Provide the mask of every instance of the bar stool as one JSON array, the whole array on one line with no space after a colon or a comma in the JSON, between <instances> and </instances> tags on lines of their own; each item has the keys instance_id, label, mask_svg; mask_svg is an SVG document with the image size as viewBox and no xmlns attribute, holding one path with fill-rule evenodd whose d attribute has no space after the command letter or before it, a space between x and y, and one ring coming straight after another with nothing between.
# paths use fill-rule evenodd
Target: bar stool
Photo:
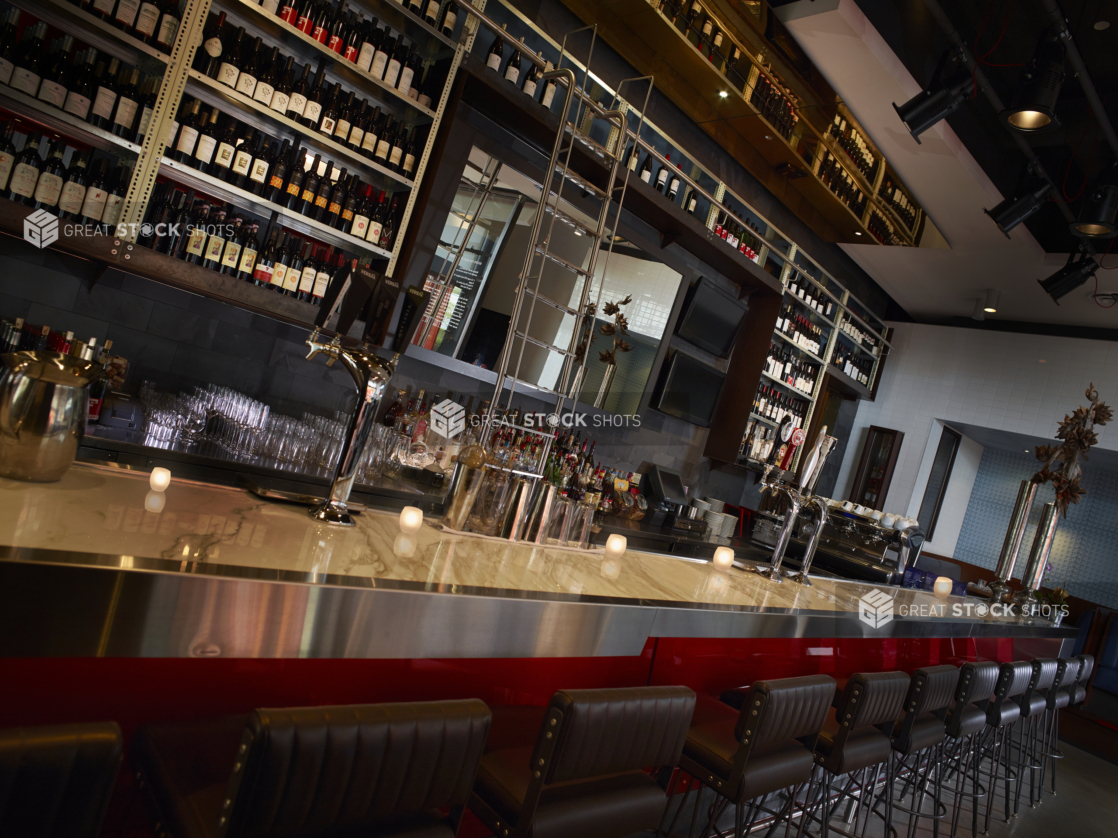
<instances>
[{"instance_id":1,"label":"bar stool","mask_svg":"<svg viewBox=\"0 0 1118 838\"><path fill-rule=\"evenodd\" d=\"M1049 764L1051 764L1051 778L1052 788L1051 793L1055 796L1055 780L1056 760L1062 759L1063 755L1058 746L1058 715L1060 710L1068 706L1070 699L1067 686L1070 682L1073 687L1082 663L1076 659L1059 658L1056 673L1051 689L1047 691L1041 761L1040 794L1043 795L1044 783Z\"/></svg>"},{"instance_id":2,"label":"bar stool","mask_svg":"<svg viewBox=\"0 0 1118 838\"><path fill-rule=\"evenodd\" d=\"M617 838L658 827L666 807L665 791L644 769L677 765L695 704L695 693L683 686L559 691L554 695L544 713L534 741L518 743L501 725L501 708L495 714L495 733L503 746L483 755L468 806L498 838L571 838Z\"/></svg>"},{"instance_id":3,"label":"bar stool","mask_svg":"<svg viewBox=\"0 0 1118 838\"><path fill-rule=\"evenodd\" d=\"M833 712L827 716L815 748L815 760L823 790L820 816L823 838L829 837L829 822L832 816L831 791L833 779L847 774L847 783L839 792L837 803L845 796L854 802L853 788L859 789L857 803L860 810L864 801L870 801L863 829L864 833L875 808L874 795L881 770L885 769L884 813L877 813L884 819L886 834L892 830L893 780L891 768L892 747L890 737L896 719L900 716L911 679L906 673L893 671L877 673L856 673L850 676ZM853 815L855 831L859 813L856 809Z\"/></svg>"},{"instance_id":4,"label":"bar stool","mask_svg":"<svg viewBox=\"0 0 1118 838\"><path fill-rule=\"evenodd\" d=\"M951 837L956 837L963 798L968 796L972 802L972 835L977 835L978 801L987 794L979 782L978 765L971 765L978 746L978 736L986 726L985 706L993 694L999 673L999 664L992 662L965 662L960 669L953 702L949 708L941 711L945 725L945 732L953 745L948 757L957 775L952 814ZM971 792L965 792L968 777L971 781Z\"/></svg>"},{"instance_id":5,"label":"bar stool","mask_svg":"<svg viewBox=\"0 0 1118 838\"><path fill-rule=\"evenodd\" d=\"M895 777L907 771L908 775L901 793L893 808L910 814L908 834L911 838L921 817L933 819L934 835L939 836L939 822L946 814L946 808L941 804L943 772L943 745L946 735L946 725L937 713L948 708L956 691L960 675L959 668L948 665L917 669L912 675L907 694L904 700L904 716L894 727L890 740L894 758L893 773ZM931 815L922 814L921 809L930 781L932 788L933 811ZM899 804L911 784L912 790L912 809L904 809ZM907 765L906 760L915 756L913 765Z\"/></svg>"},{"instance_id":6,"label":"bar stool","mask_svg":"<svg viewBox=\"0 0 1118 838\"><path fill-rule=\"evenodd\" d=\"M41 727L23 727L0 730L0 836L65 836L69 838L94 838L99 835L121 763L122 745L121 731L115 721Z\"/></svg>"},{"instance_id":7,"label":"bar stool","mask_svg":"<svg viewBox=\"0 0 1118 838\"><path fill-rule=\"evenodd\" d=\"M735 837L749 832L762 812L765 797L775 792L791 788L786 806L774 816L774 824L791 819L797 794L812 776L814 746L834 694L835 681L825 674L755 682L748 690L733 690L723 694L722 701L700 696L685 743L679 768L692 778L666 833L670 833L697 782L713 790L719 799L712 808L703 835L707 835L729 805L735 806ZM694 833L701 795L700 789L692 816L690 835ZM728 705L727 699L739 704L740 712Z\"/></svg>"},{"instance_id":8,"label":"bar stool","mask_svg":"<svg viewBox=\"0 0 1118 838\"><path fill-rule=\"evenodd\" d=\"M1087 689L1093 669L1095 659L1091 654L1078 655L1078 658L1081 662L1081 668L1076 682L1076 686L1069 706L1075 707L1084 703L1087 693Z\"/></svg>"},{"instance_id":9,"label":"bar stool","mask_svg":"<svg viewBox=\"0 0 1118 838\"><path fill-rule=\"evenodd\" d=\"M1009 822L1011 801L1010 783L1020 781L1020 771L1014 772L1010 765L1012 758L1012 728L1020 719L1021 709L1015 698L1023 694L1028 687L1033 676L1033 668L1030 662L1001 663L993 697L986 704L986 727L984 734L992 737L987 750L981 751L978 767L979 772L986 752L990 753L990 783L988 789L984 831L989 832L993 802L999 779L1005 783L1005 821ZM1004 747L1007 739L1010 743L1010 748ZM1003 768L999 777L999 764Z\"/></svg>"},{"instance_id":10,"label":"bar stool","mask_svg":"<svg viewBox=\"0 0 1118 838\"><path fill-rule=\"evenodd\" d=\"M1039 752L1041 732L1044 728L1042 722L1047 709L1047 694L1053 688L1058 668L1057 659L1034 659L1031 663L1033 671L1029 684L1024 693L1016 698L1016 702L1020 707L1023 724L1018 724L1020 764L1029 771L1030 789L1030 806L1034 805L1037 795L1036 785L1037 775L1043 766ZM1018 782L1014 797L1014 817L1018 814L1023 782Z\"/></svg>"},{"instance_id":11,"label":"bar stool","mask_svg":"<svg viewBox=\"0 0 1118 838\"><path fill-rule=\"evenodd\" d=\"M144 726L137 733L132 747L139 785L156 811L156 835L178 838L234 838L280 834L287 838L363 834L399 838L454 838L456 821L437 810L450 808L457 815L466 803L490 724L490 711L481 700L471 700L256 710L251 715Z\"/></svg>"}]
</instances>

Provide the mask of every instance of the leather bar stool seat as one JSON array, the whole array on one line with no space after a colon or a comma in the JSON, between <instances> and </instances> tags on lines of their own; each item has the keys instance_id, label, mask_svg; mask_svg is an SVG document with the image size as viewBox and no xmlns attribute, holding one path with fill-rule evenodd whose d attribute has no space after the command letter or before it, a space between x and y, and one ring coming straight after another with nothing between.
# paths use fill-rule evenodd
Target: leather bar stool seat
<instances>
[{"instance_id":1,"label":"leather bar stool seat","mask_svg":"<svg viewBox=\"0 0 1118 838\"><path fill-rule=\"evenodd\" d=\"M829 715L816 745L816 762L834 775L851 773L888 760L892 751L889 735L895 720L900 713L911 678L904 672L882 672L878 673L858 673L851 675L835 710Z\"/></svg>"},{"instance_id":2,"label":"leather bar stool seat","mask_svg":"<svg viewBox=\"0 0 1118 838\"><path fill-rule=\"evenodd\" d=\"M0 729L0 836L58 836L68 838L94 838L99 835L121 764L122 746L121 730L114 722Z\"/></svg>"},{"instance_id":3,"label":"leather bar stool seat","mask_svg":"<svg viewBox=\"0 0 1118 838\"><path fill-rule=\"evenodd\" d=\"M908 693L904 703L905 713L895 726L892 737L892 748L903 756L908 756L943 742L946 735L946 724L937 714L949 706L956 691L959 679L959 671L955 666L941 665L916 670L911 677Z\"/></svg>"},{"instance_id":4,"label":"leather bar stool seat","mask_svg":"<svg viewBox=\"0 0 1118 838\"><path fill-rule=\"evenodd\" d=\"M888 736L875 727L864 727L847 733L845 741L840 742L842 730L833 713L827 719L816 745L816 762L836 776L848 773L881 763L888 759L891 753L891 747Z\"/></svg>"},{"instance_id":5,"label":"leather bar stool seat","mask_svg":"<svg viewBox=\"0 0 1118 838\"><path fill-rule=\"evenodd\" d=\"M663 790L645 769L656 767L673 767L678 763L696 699L687 687L643 687L637 688L559 691L543 711L497 712L494 739L502 746L483 755L469 806L496 835L541 838L617 838L657 827L667 805ZM530 720L540 718L531 738L523 740Z\"/></svg>"},{"instance_id":6,"label":"leather bar stool seat","mask_svg":"<svg viewBox=\"0 0 1118 838\"><path fill-rule=\"evenodd\" d=\"M255 710L251 715L152 725L139 729L133 741L132 756L141 786L156 812L159 834L180 838L302 838L453 838L456 824L439 810L466 804L490 723L489 709L479 700Z\"/></svg>"},{"instance_id":7,"label":"leather bar stool seat","mask_svg":"<svg viewBox=\"0 0 1118 838\"><path fill-rule=\"evenodd\" d=\"M1092 655L1086 654L1078 656L1081 663L1081 668L1074 689L1071 693L1070 706L1077 706L1085 701L1087 693L1087 687L1092 673L1095 660Z\"/></svg>"}]
</instances>

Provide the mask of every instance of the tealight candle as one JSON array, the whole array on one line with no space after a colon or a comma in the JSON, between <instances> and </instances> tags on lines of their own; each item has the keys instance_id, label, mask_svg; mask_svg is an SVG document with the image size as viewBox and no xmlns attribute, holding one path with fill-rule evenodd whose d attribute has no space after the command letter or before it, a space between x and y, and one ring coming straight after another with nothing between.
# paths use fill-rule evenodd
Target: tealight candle
<instances>
[{"instance_id":1,"label":"tealight candle","mask_svg":"<svg viewBox=\"0 0 1118 838\"><path fill-rule=\"evenodd\" d=\"M162 512L165 506L166 500L166 495L161 491L151 490L145 497L145 510L157 514Z\"/></svg>"},{"instance_id":2,"label":"tealight candle","mask_svg":"<svg viewBox=\"0 0 1118 838\"><path fill-rule=\"evenodd\" d=\"M734 550L728 547L722 546L718 546L714 552L713 563L716 569L723 571L728 570L733 566L735 556Z\"/></svg>"},{"instance_id":3,"label":"tealight candle","mask_svg":"<svg viewBox=\"0 0 1118 838\"><path fill-rule=\"evenodd\" d=\"M410 558L415 552L417 545L415 539L404 533L398 533L393 544L393 552L397 555L406 558Z\"/></svg>"},{"instance_id":4,"label":"tealight candle","mask_svg":"<svg viewBox=\"0 0 1118 838\"><path fill-rule=\"evenodd\" d=\"M938 598L946 598L951 595L953 584L953 580L948 577L939 576L935 581L933 588L934 595Z\"/></svg>"},{"instance_id":5,"label":"tealight candle","mask_svg":"<svg viewBox=\"0 0 1118 838\"><path fill-rule=\"evenodd\" d=\"M611 558L620 558L626 550L627 546L627 540L625 536L618 534L612 534L608 536L605 546L605 555Z\"/></svg>"},{"instance_id":6,"label":"tealight candle","mask_svg":"<svg viewBox=\"0 0 1118 838\"><path fill-rule=\"evenodd\" d=\"M152 490L156 492L162 492L167 489L171 481L171 473L169 469L161 467L157 467L152 470L149 480L149 484Z\"/></svg>"},{"instance_id":7,"label":"tealight candle","mask_svg":"<svg viewBox=\"0 0 1118 838\"><path fill-rule=\"evenodd\" d=\"M421 509L411 506L405 506L401 512L399 518L399 525L400 529L403 533L412 534L418 532L422 525L423 521L423 513Z\"/></svg>"}]
</instances>

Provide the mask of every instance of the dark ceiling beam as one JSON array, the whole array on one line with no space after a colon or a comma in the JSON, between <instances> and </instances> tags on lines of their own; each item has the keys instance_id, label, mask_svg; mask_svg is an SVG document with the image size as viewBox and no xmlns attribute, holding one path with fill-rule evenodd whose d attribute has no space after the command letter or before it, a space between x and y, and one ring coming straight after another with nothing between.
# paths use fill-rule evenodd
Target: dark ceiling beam
<instances>
[{"instance_id":1,"label":"dark ceiling beam","mask_svg":"<svg viewBox=\"0 0 1118 838\"><path fill-rule=\"evenodd\" d=\"M1116 157L1118 157L1118 137L1094 85L1088 70L1078 50L1071 33L1066 19L1056 0L1040 0L1055 25L1059 28L1061 39L1065 42L1066 54L1085 95L1107 141Z\"/></svg>"}]
</instances>

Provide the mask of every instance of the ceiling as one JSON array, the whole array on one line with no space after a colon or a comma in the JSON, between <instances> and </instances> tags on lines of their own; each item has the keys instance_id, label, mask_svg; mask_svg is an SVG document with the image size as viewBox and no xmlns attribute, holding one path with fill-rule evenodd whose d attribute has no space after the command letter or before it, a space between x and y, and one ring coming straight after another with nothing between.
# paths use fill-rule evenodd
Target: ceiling
<instances>
[{"instance_id":1,"label":"ceiling","mask_svg":"<svg viewBox=\"0 0 1118 838\"><path fill-rule=\"evenodd\" d=\"M1022 454L1034 455L1036 445L1053 445L1059 442L1053 438L1043 439L1023 434L974 425L952 422L947 422L949 426L986 448ZM1118 471L1118 451L1096 447L1091 450L1084 472L1099 469L1111 471Z\"/></svg>"},{"instance_id":2,"label":"ceiling","mask_svg":"<svg viewBox=\"0 0 1118 838\"><path fill-rule=\"evenodd\" d=\"M841 245L917 321L949 323L970 317L976 300L989 288L1001 291L1001 305L987 319L1118 330L1118 313L1096 305L1091 282L1056 303L1037 284L1061 267L1074 243L1062 214L1052 201L1006 239L984 213L1014 190L1025 168L1025 158L981 94L914 141L892 107L910 99L928 82L947 41L922 0L797 0L775 10L797 42L838 93L926 211L948 246L912 248ZM989 63L1017 64L1031 56L1045 19L1039 0L939 0L965 41L973 47L976 36ZM1059 112L1064 128L1029 140L1048 171L1075 197L1084 182L1113 159L1104 139L1096 143L1097 125L1077 82L1069 77L1062 90ZM1118 94L1118 11L1113 1L1072 0L1064 3L1076 41L1104 99L1110 86ZM1021 67L982 67L1004 101L1011 100ZM1118 273L1099 271L1099 292L1118 291ZM1092 25L1109 13L1114 19L1109 30L1095 30ZM1118 266L1118 253L1103 264Z\"/></svg>"}]
</instances>

